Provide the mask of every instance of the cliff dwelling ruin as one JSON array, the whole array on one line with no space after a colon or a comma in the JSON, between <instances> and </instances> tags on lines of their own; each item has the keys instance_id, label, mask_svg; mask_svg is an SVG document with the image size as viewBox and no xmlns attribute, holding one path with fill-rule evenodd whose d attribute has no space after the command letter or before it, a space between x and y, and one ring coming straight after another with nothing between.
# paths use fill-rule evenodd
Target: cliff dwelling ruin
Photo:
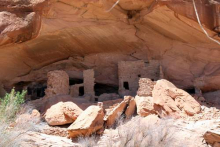
<instances>
[{"instance_id":1,"label":"cliff dwelling ruin","mask_svg":"<svg viewBox=\"0 0 220 147\"><path fill-rule=\"evenodd\" d=\"M95 70L93 69L83 70L82 75L82 79L71 78L65 71L59 70L52 70L47 73L47 80L36 82L19 82L13 85L17 89L15 90L21 91L22 89L26 89L28 93L27 94L29 99L32 100L38 99L44 97L52 97L58 95L69 95L74 98L84 98L92 102L116 99L128 95L135 96L140 85L138 83L140 78L148 78L153 81L159 79L161 75L161 71L160 64L158 60L152 60L149 62L145 62L142 60L138 60L136 61L119 61L117 65L118 70L118 85L112 85L104 84L96 82L95 75Z\"/></svg>"},{"instance_id":2,"label":"cliff dwelling ruin","mask_svg":"<svg viewBox=\"0 0 220 147\"><path fill-rule=\"evenodd\" d=\"M21 146L69 146L126 147L153 146L157 147L166 146L177 147L181 146L220 147L220 29L220 0L0 0L0 133L0 147ZM92 145L81 145L87 142ZM10 145L14 142L19 143Z\"/></svg>"},{"instance_id":3,"label":"cliff dwelling ruin","mask_svg":"<svg viewBox=\"0 0 220 147\"><path fill-rule=\"evenodd\" d=\"M139 61L123 61L119 62L118 67L119 85L119 92L120 96L132 95L132 96L136 95L136 93L139 87L139 85L138 83L140 78L148 78L152 80L153 81L158 80L160 75L160 66L159 61L155 60L151 60L149 63L145 63L145 62L141 60Z\"/></svg>"}]
</instances>

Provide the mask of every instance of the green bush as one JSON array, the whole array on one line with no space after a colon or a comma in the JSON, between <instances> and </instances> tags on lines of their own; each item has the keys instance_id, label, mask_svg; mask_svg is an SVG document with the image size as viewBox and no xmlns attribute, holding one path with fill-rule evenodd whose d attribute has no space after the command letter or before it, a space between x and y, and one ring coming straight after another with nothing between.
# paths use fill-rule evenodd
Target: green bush
<instances>
[{"instance_id":1,"label":"green bush","mask_svg":"<svg viewBox=\"0 0 220 147\"><path fill-rule=\"evenodd\" d=\"M24 89L21 93L19 92L15 92L14 88L13 90L12 88L11 92L6 94L4 98L0 99L0 121L9 121L13 119L14 117L15 119L16 114L20 109L21 107L21 103L22 105L25 101L25 96L27 92L28 91L24 91Z\"/></svg>"}]
</instances>

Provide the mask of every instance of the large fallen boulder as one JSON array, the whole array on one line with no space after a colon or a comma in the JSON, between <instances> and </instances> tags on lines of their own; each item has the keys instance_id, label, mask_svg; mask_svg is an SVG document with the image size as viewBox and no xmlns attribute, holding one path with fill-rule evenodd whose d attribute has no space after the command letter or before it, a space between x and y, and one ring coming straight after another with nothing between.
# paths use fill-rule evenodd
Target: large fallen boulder
<instances>
[{"instance_id":1,"label":"large fallen boulder","mask_svg":"<svg viewBox=\"0 0 220 147\"><path fill-rule=\"evenodd\" d=\"M151 114L155 114L154 106L153 102L153 98L148 96L149 97L143 97L137 96L136 95L135 100L137 107L137 114L143 117L145 117Z\"/></svg>"},{"instance_id":2,"label":"large fallen boulder","mask_svg":"<svg viewBox=\"0 0 220 147\"><path fill-rule=\"evenodd\" d=\"M89 107L81 113L81 115L77 118L75 122L68 127L68 133L70 138L74 138L80 136L87 136L92 134L99 130L103 127L104 121L103 122L104 115L103 108L99 106L91 106Z\"/></svg>"},{"instance_id":3,"label":"large fallen boulder","mask_svg":"<svg viewBox=\"0 0 220 147\"><path fill-rule=\"evenodd\" d=\"M183 90L178 88L170 82L166 80L162 79L157 81L152 92L154 105L157 110L156 110L159 114L164 116L164 114L167 115L176 117L180 117L187 114L188 115L192 116L193 115L200 112L201 107L199 103L189 94Z\"/></svg>"},{"instance_id":4,"label":"large fallen boulder","mask_svg":"<svg viewBox=\"0 0 220 147\"><path fill-rule=\"evenodd\" d=\"M49 125L53 125L51 126L58 125L63 125L73 123L82 112L82 111L77 105L72 102L60 102L52 106L46 111L45 115L45 119Z\"/></svg>"},{"instance_id":5,"label":"large fallen boulder","mask_svg":"<svg viewBox=\"0 0 220 147\"><path fill-rule=\"evenodd\" d=\"M104 121L106 121L106 126L109 127L110 127L115 123L117 119L119 119L123 112L125 112L126 108L127 107L129 103L132 98L133 97L127 96L125 96L123 101L120 103L114 106L110 109L106 109L107 112L104 118Z\"/></svg>"},{"instance_id":6,"label":"large fallen boulder","mask_svg":"<svg viewBox=\"0 0 220 147\"><path fill-rule=\"evenodd\" d=\"M136 105L136 103L134 97L131 97L126 110L125 113L127 119L131 118L135 113Z\"/></svg>"}]
</instances>

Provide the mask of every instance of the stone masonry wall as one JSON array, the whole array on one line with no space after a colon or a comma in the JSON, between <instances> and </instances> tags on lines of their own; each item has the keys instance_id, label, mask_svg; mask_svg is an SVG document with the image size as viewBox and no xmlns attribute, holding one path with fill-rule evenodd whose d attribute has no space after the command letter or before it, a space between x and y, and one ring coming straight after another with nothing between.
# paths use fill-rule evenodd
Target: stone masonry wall
<instances>
[{"instance_id":1,"label":"stone masonry wall","mask_svg":"<svg viewBox=\"0 0 220 147\"><path fill-rule=\"evenodd\" d=\"M152 60L148 63L143 62L145 61L139 60L137 61L123 61L119 62L118 66L119 84L119 94L122 96L128 95L135 96L139 86L139 84L138 83L140 78L148 78L153 80L158 80L160 76L159 62L156 60ZM124 86L126 85L127 87Z\"/></svg>"},{"instance_id":2,"label":"stone masonry wall","mask_svg":"<svg viewBox=\"0 0 220 147\"><path fill-rule=\"evenodd\" d=\"M65 94L69 94L69 78L68 74L64 71L58 70L54 70L56 71L52 71L48 72L47 77L48 75L47 85L47 89L45 90L46 96L47 97L51 97L57 95Z\"/></svg>"},{"instance_id":3,"label":"stone masonry wall","mask_svg":"<svg viewBox=\"0 0 220 147\"><path fill-rule=\"evenodd\" d=\"M94 70L92 69L87 69L89 70L85 70L83 71L84 85L84 91L85 95L88 95L92 97L93 99L95 96L94 85L95 85Z\"/></svg>"}]
</instances>

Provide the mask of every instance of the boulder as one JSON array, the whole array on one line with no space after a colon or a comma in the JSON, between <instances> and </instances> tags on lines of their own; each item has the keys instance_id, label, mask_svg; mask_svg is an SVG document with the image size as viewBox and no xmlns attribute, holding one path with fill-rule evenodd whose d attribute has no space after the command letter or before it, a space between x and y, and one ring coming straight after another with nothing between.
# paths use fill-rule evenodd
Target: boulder
<instances>
[{"instance_id":1,"label":"boulder","mask_svg":"<svg viewBox=\"0 0 220 147\"><path fill-rule=\"evenodd\" d=\"M220 105L220 90L218 90L216 91L204 93L203 94L204 97L206 102L218 105Z\"/></svg>"},{"instance_id":2,"label":"boulder","mask_svg":"<svg viewBox=\"0 0 220 147\"><path fill-rule=\"evenodd\" d=\"M31 122L36 124L40 122L41 118L40 114L38 110L34 109L35 110L32 110L31 114L27 113L19 115L19 116L15 121L15 123L10 125L12 127L14 127L16 125L26 124L27 122Z\"/></svg>"},{"instance_id":3,"label":"boulder","mask_svg":"<svg viewBox=\"0 0 220 147\"><path fill-rule=\"evenodd\" d=\"M109 108L109 107L122 102L124 100L122 99L119 99L115 100L110 100L101 102L103 103L103 108L105 109Z\"/></svg>"},{"instance_id":4,"label":"boulder","mask_svg":"<svg viewBox=\"0 0 220 147\"><path fill-rule=\"evenodd\" d=\"M132 97L129 96L125 96L123 101L120 103L116 105L111 107L111 108L106 110L107 112L104 118L104 121L106 121L106 125L107 127L111 127L121 115L125 110L127 105L128 105L129 102Z\"/></svg>"},{"instance_id":5,"label":"boulder","mask_svg":"<svg viewBox=\"0 0 220 147\"><path fill-rule=\"evenodd\" d=\"M75 103L71 102L65 102L63 105L63 113L74 121L76 120L79 115L83 112L82 109L79 108Z\"/></svg>"},{"instance_id":6,"label":"boulder","mask_svg":"<svg viewBox=\"0 0 220 147\"><path fill-rule=\"evenodd\" d=\"M213 131L207 131L203 136L206 142L213 146L214 147L220 147L220 129L217 129Z\"/></svg>"},{"instance_id":7,"label":"boulder","mask_svg":"<svg viewBox=\"0 0 220 147\"><path fill-rule=\"evenodd\" d=\"M70 138L74 138L80 136L87 136L92 134L101 129L102 129L104 122L103 120L104 116L103 108L98 106L90 106L84 111L83 111L73 124L71 124L68 128L68 133Z\"/></svg>"},{"instance_id":8,"label":"boulder","mask_svg":"<svg viewBox=\"0 0 220 147\"><path fill-rule=\"evenodd\" d=\"M166 113L166 115L177 117L181 117L181 116L186 114L190 116L200 112L201 107L200 105L193 97L183 90L178 88L170 82L166 80L162 79L157 81L152 92L153 98L153 102L158 111L159 109ZM158 113L161 115L161 112Z\"/></svg>"},{"instance_id":9,"label":"boulder","mask_svg":"<svg viewBox=\"0 0 220 147\"><path fill-rule=\"evenodd\" d=\"M145 117L151 114L155 114L154 106L153 102L153 98L148 96L149 97L143 97L137 96L136 95L135 100L137 107L137 114L143 117Z\"/></svg>"},{"instance_id":10,"label":"boulder","mask_svg":"<svg viewBox=\"0 0 220 147\"><path fill-rule=\"evenodd\" d=\"M72 102L60 102L52 106L46 111L45 115L45 119L49 125L63 125L71 123L75 121L77 117L81 114L82 110L75 104Z\"/></svg>"},{"instance_id":11,"label":"boulder","mask_svg":"<svg viewBox=\"0 0 220 147\"><path fill-rule=\"evenodd\" d=\"M136 103L134 98L132 97L131 96L129 103L125 112L126 118L128 119L132 117L135 112L136 107Z\"/></svg>"},{"instance_id":12,"label":"boulder","mask_svg":"<svg viewBox=\"0 0 220 147\"><path fill-rule=\"evenodd\" d=\"M152 96L152 91L154 87L155 83L155 81L154 83L151 79L145 78L140 78L139 83L139 88L137 92L138 97L139 96L143 96L147 97L148 96Z\"/></svg>"}]
</instances>

